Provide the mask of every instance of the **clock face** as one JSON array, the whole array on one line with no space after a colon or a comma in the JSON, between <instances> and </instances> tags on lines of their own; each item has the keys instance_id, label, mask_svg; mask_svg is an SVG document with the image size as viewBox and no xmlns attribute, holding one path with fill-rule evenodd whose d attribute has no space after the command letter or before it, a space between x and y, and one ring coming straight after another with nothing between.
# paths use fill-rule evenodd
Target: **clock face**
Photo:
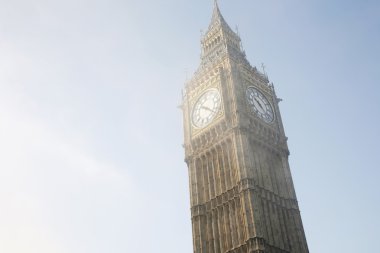
<instances>
[{"instance_id":1,"label":"clock face","mask_svg":"<svg viewBox=\"0 0 380 253\"><path fill-rule=\"evenodd\" d=\"M256 115L267 123L269 123L273 122L274 118L274 113L271 105L264 95L254 87L248 87L246 93L247 100L250 107L252 111L256 113Z\"/></svg>"},{"instance_id":2,"label":"clock face","mask_svg":"<svg viewBox=\"0 0 380 253\"><path fill-rule=\"evenodd\" d=\"M202 128L208 125L215 118L219 111L221 106L221 97L219 91L215 89L210 89L203 93L199 98L195 104L193 108L192 117L192 122L194 126L198 128Z\"/></svg>"}]
</instances>

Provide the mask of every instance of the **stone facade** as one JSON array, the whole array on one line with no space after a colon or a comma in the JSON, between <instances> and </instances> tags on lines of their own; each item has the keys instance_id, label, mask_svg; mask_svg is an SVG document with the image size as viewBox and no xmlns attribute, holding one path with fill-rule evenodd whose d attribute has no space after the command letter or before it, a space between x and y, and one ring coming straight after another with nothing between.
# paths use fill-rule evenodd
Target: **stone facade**
<instances>
[{"instance_id":1,"label":"stone facade","mask_svg":"<svg viewBox=\"0 0 380 253\"><path fill-rule=\"evenodd\" d=\"M194 253L309 253L288 162L289 152L278 105L279 100L272 85L266 76L250 65L241 46L240 37L227 25L216 3L211 23L201 42L202 46L201 65L192 78L185 86L182 106L184 118L185 158L189 172L192 224Z\"/></svg>"}]
</instances>

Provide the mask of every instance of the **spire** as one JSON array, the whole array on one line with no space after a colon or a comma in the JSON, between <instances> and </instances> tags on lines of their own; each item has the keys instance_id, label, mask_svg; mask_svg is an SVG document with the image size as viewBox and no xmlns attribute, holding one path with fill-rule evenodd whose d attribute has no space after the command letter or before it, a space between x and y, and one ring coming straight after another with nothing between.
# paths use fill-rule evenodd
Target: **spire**
<instances>
[{"instance_id":1,"label":"spire","mask_svg":"<svg viewBox=\"0 0 380 253\"><path fill-rule=\"evenodd\" d=\"M214 61L227 54L234 54L244 58L245 56L241 49L241 43L240 38L230 27L225 20L220 11L217 0L214 0L214 7L211 22L206 33L202 37L201 41L202 47L202 52L201 57L203 66L204 65Z\"/></svg>"},{"instance_id":2,"label":"spire","mask_svg":"<svg viewBox=\"0 0 380 253\"><path fill-rule=\"evenodd\" d=\"M212 20L212 23L216 21L219 21L224 20L223 16L221 14L218 4L217 0L214 0L214 8Z\"/></svg>"},{"instance_id":3,"label":"spire","mask_svg":"<svg viewBox=\"0 0 380 253\"><path fill-rule=\"evenodd\" d=\"M222 26L222 27L227 29L231 31L233 31L232 30L224 19L224 18L221 13L219 8L218 1L216 0L214 0L214 8L212 17L211 22L209 26L208 31L211 31L214 27L218 26Z\"/></svg>"},{"instance_id":4,"label":"spire","mask_svg":"<svg viewBox=\"0 0 380 253\"><path fill-rule=\"evenodd\" d=\"M218 1L216 0L214 0L214 8L218 8Z\"/></svg>"}]
</instances>

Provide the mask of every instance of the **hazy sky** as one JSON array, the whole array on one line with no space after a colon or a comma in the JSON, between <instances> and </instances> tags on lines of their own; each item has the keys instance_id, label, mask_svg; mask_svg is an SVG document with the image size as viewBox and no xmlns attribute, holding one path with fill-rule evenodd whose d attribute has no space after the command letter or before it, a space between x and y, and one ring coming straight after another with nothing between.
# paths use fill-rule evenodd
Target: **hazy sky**
<instances>
[{"instance_id":1,"label":"hazy sky","mask_svg":"<svg viewBox=\"0 0 380 253\"><path fill-rule=\"evenodd\" d=\"M212 1L198 0L189 1L179 0L107 0L0 0L0 253L112 253L139 252L192 253L187 167L183 161L181 111L177 108L181 100L181 88L199 64L200 48L200 30L208 27L212 11ZM280 105L291 152L290 161L310 252L372 252L380 232L380 165L380 1L297 0L235 1L220 0L220 9L231 27L238 25L248 60L255 66L265 63L270 80L274 82L278 96L284 99Z\"/></svg>"}]
</instances>

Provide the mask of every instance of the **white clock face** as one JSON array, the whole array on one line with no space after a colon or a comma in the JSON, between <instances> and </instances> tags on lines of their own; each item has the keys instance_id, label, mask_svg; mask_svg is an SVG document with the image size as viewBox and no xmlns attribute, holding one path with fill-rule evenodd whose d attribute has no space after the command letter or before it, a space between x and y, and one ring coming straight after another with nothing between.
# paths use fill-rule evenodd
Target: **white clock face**
<instances>
[{"instance_id":1,"label":"white clock face","mask_svg":"<svg viewBox=\"0 0 380 253\"><path fill-rule=\"evenodd\" d=\"M192 122L194 126L198 128L202 128L208 125L216 116L220 110L221 104L221 97L219 91L215 89L210 89L203 93L199 98L195 104L193 108L192 115Z\"/></svg>"},{"instance_id":2,"label":"white clock face","mask_svg":"<svg viewBox=\"0 0 380 253\"><path fill-rule=\"evenodd\" d=\"M246 93L247 100L249 105L253 112L255 112L257 116L263 120L267 123L271 123L274 119L274 115L273 110L271 105L264 95L254 87L248 87Z\"/></svg>"}]
</instances>

